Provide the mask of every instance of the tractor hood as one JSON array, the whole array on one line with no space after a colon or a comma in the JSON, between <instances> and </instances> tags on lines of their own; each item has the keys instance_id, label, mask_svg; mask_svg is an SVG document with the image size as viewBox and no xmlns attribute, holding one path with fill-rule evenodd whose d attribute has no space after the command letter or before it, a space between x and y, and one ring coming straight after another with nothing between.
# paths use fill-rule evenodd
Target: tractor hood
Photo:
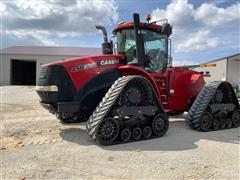
<instances>
[{"instance_id":1,"label":"tractor hood","mask_svg":"<svg viewBox=\"0 0 240 180\"><path fill-rule=\"evenodd\" d=\"M78 90L87 82L91 79L100 74L109 70L117 69L117 67L122 66L124 63L124 56L122 55L101 55L99 56L93 56L79 57L58 61L43 65L43 69L52 69L56 67L60 67L64 69L72 80L76 89Z\"/></svg>"},{"instance_id":2,"label":"tractor hood","mask_svg":"<svg viewBox=\"0 0 240 180\"><path fill-rule=\"evenodd\" d=\"M87 64L94 63L102 65L107 65L116 64L116 61L120 61L119 62L124 59L124 56L122 55L111 55L109 54L107 55L91 56L77 57L69 59L62 60L50 63L43 65L44 68L44 66L57 65L62 65L66 67L76 65L85 65ZM114 61L111 61L112 60Z\"/></svg>"}]
</instances>

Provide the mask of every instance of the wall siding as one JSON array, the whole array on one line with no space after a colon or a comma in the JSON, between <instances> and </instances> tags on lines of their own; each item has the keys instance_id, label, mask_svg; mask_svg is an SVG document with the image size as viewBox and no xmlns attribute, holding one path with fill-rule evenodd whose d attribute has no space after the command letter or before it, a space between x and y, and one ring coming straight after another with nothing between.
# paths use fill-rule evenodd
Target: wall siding
<instances>
[{"instance_id":1,"label":"wall siding","mask_svg":"<svg viewBox=\"0 0 240 180\"><path fill-rule=\"evenodd\" d=\"M204 72L208 71L209 73L210 71L211 77L207 77L204 79L208 82L213 81L219 81L226 80L227 78L227 59L222 59L224 60L213 62L210 63L212 64L216 64L216 67L200 67L194 68L192 69L199 72L203 71Z\"/></svg>"}]
</instances>

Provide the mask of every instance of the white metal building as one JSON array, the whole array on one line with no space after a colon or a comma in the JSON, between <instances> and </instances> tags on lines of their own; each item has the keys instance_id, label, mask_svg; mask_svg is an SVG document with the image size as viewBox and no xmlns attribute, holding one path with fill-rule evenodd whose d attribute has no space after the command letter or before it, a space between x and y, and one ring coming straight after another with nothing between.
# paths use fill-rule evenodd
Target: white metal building
<instances>
[{"instance_id":1,"label":"white metal building","mask_svg":"<svg viewBox=\"0 0 240 180\"><path fill-rule=\"evenodd\" d=\"M209 81L218 81L225 80L231 82L233 86L238 85L240 85L240 53L230 56L226 57L208 62L204 63L205 64L216 64L216 67L197 67L191 68L197 71L204 72L210 72L211 76L212 77L208 77L204 80Z\"/></svg>"},{"instance_id":2,"label":"white metal building","mask_svg":"<svg viewBox=\"0 0 240 180\"><path fill-rule=\"evenodd\" d=\"M59 47L37 46L16 46L2 49L1 48L0 65L0 85L35 85L40 71L41 65L44 64L55 61L70 58L82 56L97 55L101 54L101 48L91 48L69 47Z\"/></svg>"}]
</instances>

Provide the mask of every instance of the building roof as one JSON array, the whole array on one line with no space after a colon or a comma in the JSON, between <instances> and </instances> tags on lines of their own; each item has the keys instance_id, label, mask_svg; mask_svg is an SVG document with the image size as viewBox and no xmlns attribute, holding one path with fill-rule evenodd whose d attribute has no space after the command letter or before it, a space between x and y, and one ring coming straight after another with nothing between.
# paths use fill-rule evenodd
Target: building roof
<instances>
[{"instance_id":1,"label":"building roof","mask_svg":"<svg viewBox=\"0 0 240 180\"><path fill-rule=\"evenodd\" d=\"M199 65L208 64L215 62L222 61L220 60L228 59L233 57L238 56L240 55L240 53L235 54L231 55L225 57L213 60L208 61L197 65L192 65L180 66L178 67L185 68L192 68L199 67Z\"/></svg>"},{"instance_id":2,"label":"building roof","mask_svg":"<svg viewBox=\"0 0 240 180\"><path fill-rule=\"evenodd\" d=\"M94 55L98 55L102 54L102 52L101 48L80 47L66 47L48 46L12 46L12 47L1 49L1 54L5 54L12 55L10 54L17 55L45 55L72 56L83 56Z\"/></svg>"},{"instance_id":3,"label":"building roof","mask_svg":"<svg viewBox=\"0 0 240 180\"><path fill-rule=\"evenodd\" d=\"M221 58L213 60L208 61L204 63L201 64L213 63L211 62L217 62L222 60L231 58L237 56L239 56L240 54L240 53L236 53L236 54L231 55Z\"/></svg>"}]
</instances>

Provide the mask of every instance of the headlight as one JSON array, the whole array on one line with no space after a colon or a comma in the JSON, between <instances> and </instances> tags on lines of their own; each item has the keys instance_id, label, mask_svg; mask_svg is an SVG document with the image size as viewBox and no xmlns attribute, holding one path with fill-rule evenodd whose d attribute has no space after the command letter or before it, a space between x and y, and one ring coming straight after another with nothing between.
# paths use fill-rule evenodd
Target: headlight
<instances>
[{"instance_id":1,"label":"headlight","mask_svg":"<svg viewBox=\"0 0 240 180\"><path fill-rule=\"evenodd\" d=\"M35 90L38 91L54 92L58 92L58 87L55 85L51 85L47 86L36 86Z\"/></svg>"}]
</instances>

